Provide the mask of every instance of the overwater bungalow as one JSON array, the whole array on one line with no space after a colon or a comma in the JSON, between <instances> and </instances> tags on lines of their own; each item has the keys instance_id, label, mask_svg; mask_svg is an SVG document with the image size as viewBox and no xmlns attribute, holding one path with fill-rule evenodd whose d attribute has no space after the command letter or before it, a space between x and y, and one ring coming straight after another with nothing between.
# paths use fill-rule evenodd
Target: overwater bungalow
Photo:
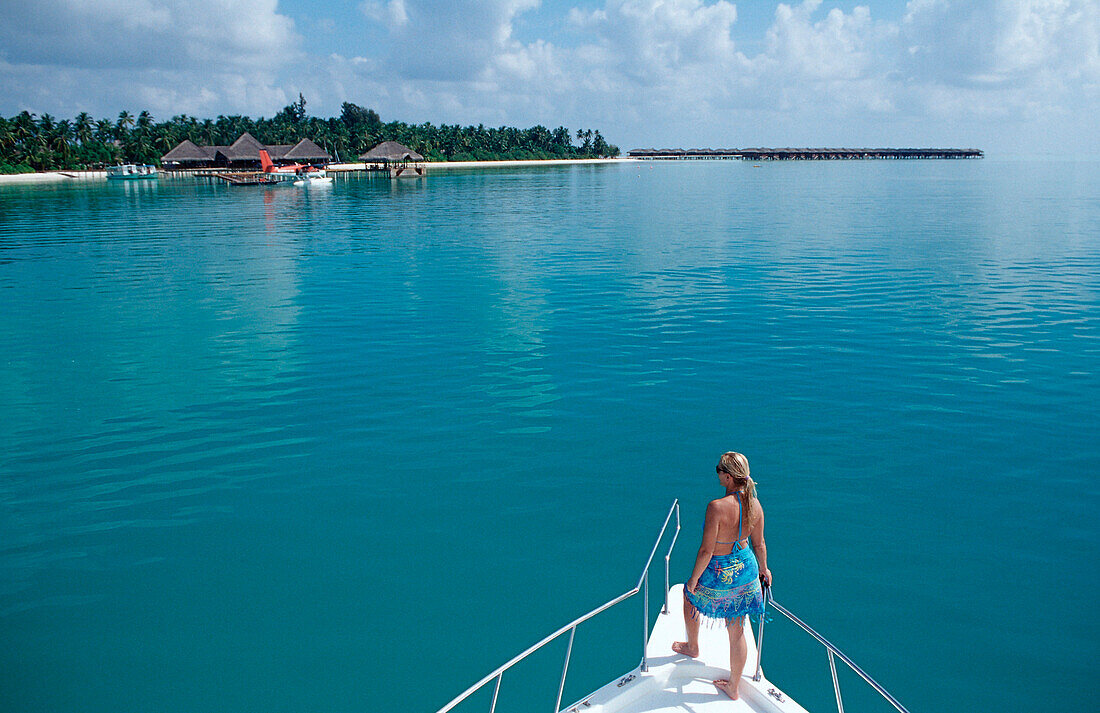
<instances>
[{"instance_id":1,"label":"overwater bungalow","mask_svg":"<svg viewBox=\"0 0 1100 713\"><path fill-rule=\"evenodd\" d=\"M379 144L359 157L366 164L389 170L391 177L407 177L420 176L424 174L424 168L421 164L424 160L423 156L417 152L395 141L386 141Z\"/></svg>"},{"instance_id":2,"label":"overwater bungalow","mask_svg":"<svg viewBox=\"0 0 1100 713\"><path fill-rule=\"evenodd\" d=\"M236 169L257 169L261 167L260 150L266 150L274 163L280 165L297 163L322 164L331 161L331 155L311 140L302 138L297 144L277 145L263 145L246 131L229 146L200 146L189 140L184 140L161 158L161 165L167 169L223 168Z\"/></svg>"},{"instance_id":3,"label":"overwater bungalow","mask_svg":"<svg viewBox=\"0 0 1100 713\"><path fill-rule=\"evenodd\" d=\"M644 148L630 150L627 155L632 158L655 159L692 159L737 158L754 161L761 160L830 160L853 159L964 159L985 157L980 149L934 148L787 148L732 148L718 149L696 148L691 149L669 148L660 149Z\"/></svg>"}]
</instances>

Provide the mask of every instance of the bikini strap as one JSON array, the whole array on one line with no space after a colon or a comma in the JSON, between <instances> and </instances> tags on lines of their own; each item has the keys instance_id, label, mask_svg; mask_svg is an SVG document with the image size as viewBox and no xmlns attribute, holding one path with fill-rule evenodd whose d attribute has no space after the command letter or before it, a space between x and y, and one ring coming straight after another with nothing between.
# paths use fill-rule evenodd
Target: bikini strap
<instances>
[{"instance_id":1,"label":"bikini strap","mask_svg":"<svg viewBox=\"0 0 1100 713\"><path fill-rule=\"evenodd\" d=\"M742 539L742 515L743 511L739 495L735 500L737 501L739 510L739 521L738 536L736 540L732 542L722 542L716 540L716 544L728 544L741 546L739 544Z\"/></svg>"},{"instance_id":2,"label":"bikini strap","mask_svg":"<svg viewBox=\"0 0 1100 713\"><path fill-rule=\"evenodd\" d=\"M741 505L740 496L737 499L739 510L739 529L737 541L739 544L742 539L742 533L743 511Z\"/></svg>"}]
</instances>

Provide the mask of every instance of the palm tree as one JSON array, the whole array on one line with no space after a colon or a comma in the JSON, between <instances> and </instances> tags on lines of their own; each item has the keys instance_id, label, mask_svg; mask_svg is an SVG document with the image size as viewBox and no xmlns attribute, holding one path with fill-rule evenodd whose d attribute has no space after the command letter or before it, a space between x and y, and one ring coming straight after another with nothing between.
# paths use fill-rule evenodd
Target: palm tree
<instances>
[{"instance_id":1,"label":"palm tree","mask_svg":"<svg viewBox=\"0 0 1100 713\"><path fill-rule=\"evenodd\" d=\"M128 133L129 127L134 124L134 117L127 111L123 110L119 115L115 125L115 137L120 140Z\"/></svg>"},{"instance_id":2,"label":"palm tree","mask_svg":"<svg viewBox=\"0 0 1100 713\"><path fill-rule=\"evenodd\" d=\"M599 131L597 130L594 134L592 149L595 154L599 157L603 157L609 155L609 146Z\"/></svg>"},{"instance_id":3,"label":"palm tree","mask_svg":"<svg viewBox=\"0 0 1100 713\"><path fill-rule=\"evenodd\" d=\"M592 147L593 131L589 129L590 130L578 130L578 138L582 139L583 142L581 148L582 153L587 154L591 154Z\"/></svg>"},{"instance_id":4,"label":"palm tree","mask_svg":"<svg viewBox=\"0 0 1100 713\"><path fill-rule=\"evenodd\" d=\"M167 133L162 133L154 139L154 147L166 153L176 146L179 142L178 138Z\"/></svg>"},{"instance_id":5,"label":"palm tree","mask_svg":"<svg viewBox=\"0 0 1100 713\"><path fill-rule=\"evenodd\" d=\"M15 137L15 128L13 123L0 117L0 162L4 162L13 154L17 141Z\"/></svg>"},{"instance_id":6,"label":"palm tree","mask_svg":"<svg viewBox=\"0 0 1100 713\"><path fill-rule=\"evenodd\" d=\"M129 147L131 156L136 162L143 163L148 163L154 160L154 145L147 131L139 131L134 134L133 141Z\"/></svg>"},{"instance_id":7,"label":"palm tree","mask_svg":"<svg viewBox=\"0 0 1100 713\"><path fill-rule=\"evenodd\" d=\"M56 125L53 117L47 113L39 117L37 129L31 136L27 146L29 160L36 169L52 167L52 161L49 155L51 147L51 140L55 131Z\"/></svg>"},{"instance_id":8,"label":"palm tree","mask_svg":"<svg viewBox=\"0 0 1100 713\"><path fill-rule=\"evenodd\" d=\"M70 168L69 162L71 150L72 127L70 121L66 119L57 123L55 130L49 140L51 149L61 155L61 168Z\"/></svg>"},{"instance_id":9,"label":"palm tree","mask_svg":"<svg viewBox=\"0 0 1100 713\"><path fill-rule=\"evenodd\" d=\"M90 115L86 112L82 112L77 115L74 124L74 133L76 138L82 145L90 142L93 138L92 131L92 120Z\"/></svg>"},{"instance_id":10,"label":"palm tree","mask_svg":"<svg viewBox=\"0 0 1100 713\"><path fill-rule=\"evenodd\" d=\"M114 137L114 128L112 122L107 119L101 119L94 122L94 135L97 140L106 143L112 141Z\"/></svg>"},{"instance_id":11,"label":"palm tree","mask_svg":"<svg viewBox=\"0 0 1100 713\"><path fill-rule=\"evenodd\" d=\"M38 131L36 119L34 115L24 110L12 120L12 131L14 141L19 148L11 163L23 163L28 159L31 153L31 145Z\"/></svg>"},{"instance_id":12,"label":"palm tree","mask_svg":"<svg viewBox=\"0 0 1100 713\"><path fill-rule=\"evenodd\" d=\"M462 156L481 158L532 157L618 156L618 148L607 143L600 131L576 130L577 146L569 129L561 127L552 130L540 125L528 128L471 126L424 123L414 125L397 121L382 124L376 113L345 102L343 116L326 119L305 115L305 101L301 98L271 119L234 115L202 120L180 114L158 125L149 111L141 111L136 118L126 111L119 112L117 121L93 119L87 112L81 112L72 120L59 121L47 113L39 117L25 111L9 119L0 118L0 163L15 165L26 163L37 168L84 165L126 159L151 161L185 138L208 145L229 143L247 130L263 143L289 143L307 136L337 154L358 154L383 140L396 140L434 158L453 159Z\"/></svg>"}]
</instances>

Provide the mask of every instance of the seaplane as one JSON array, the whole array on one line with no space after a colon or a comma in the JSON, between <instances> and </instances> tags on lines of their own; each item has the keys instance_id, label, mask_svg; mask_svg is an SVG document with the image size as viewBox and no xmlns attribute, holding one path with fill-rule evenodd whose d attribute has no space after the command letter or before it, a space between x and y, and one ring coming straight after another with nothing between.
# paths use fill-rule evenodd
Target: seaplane
<instances>
[{"instance_id":1,"label":"seaplane","mask_svg":"<svg viewBox=\"0 0 1100 713\"><path fill-rule=\"evenodd\" d=\"M291 183L296 186L306 187L313 185L331 183L333 179L327 175L323 169L305 164L293 164L281 166L276 166L271 159L269 153L262 148L259 152L263 173L274 182L283 183Z\"/></svg>"}]
</instances>

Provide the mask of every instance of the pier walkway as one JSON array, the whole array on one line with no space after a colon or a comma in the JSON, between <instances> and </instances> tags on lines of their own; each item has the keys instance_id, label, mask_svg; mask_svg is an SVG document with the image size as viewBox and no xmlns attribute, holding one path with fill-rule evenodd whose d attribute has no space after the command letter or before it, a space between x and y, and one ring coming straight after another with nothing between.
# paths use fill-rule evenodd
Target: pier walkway
<instances>
[{"instance_id":1,"label":"pier walkway","mask_svg":"<svg viewBox=\"0 0 1100 713\"><path fill-rule=\"evenodd\" d=\"M716 149L699 148L695 149L635 149L628 152L629 158L670 160L683 159L702 160L711 159L768 160L845 160L868 159L959 159L984 158L984 152L978 149L936 148L768 148Z\"/></svg>"},{"instance_id":2,"label":"pier walkway","mask_svg":"<svg viewBox=\"0 0 1100 713\"><path fill-rule=\"evenodd\" d=\"M279 183L280 179L272 175L261 172L212 172L208 174L197 174L222 180L232 185L267 185Z\"/></svg>"}]
</instances>

